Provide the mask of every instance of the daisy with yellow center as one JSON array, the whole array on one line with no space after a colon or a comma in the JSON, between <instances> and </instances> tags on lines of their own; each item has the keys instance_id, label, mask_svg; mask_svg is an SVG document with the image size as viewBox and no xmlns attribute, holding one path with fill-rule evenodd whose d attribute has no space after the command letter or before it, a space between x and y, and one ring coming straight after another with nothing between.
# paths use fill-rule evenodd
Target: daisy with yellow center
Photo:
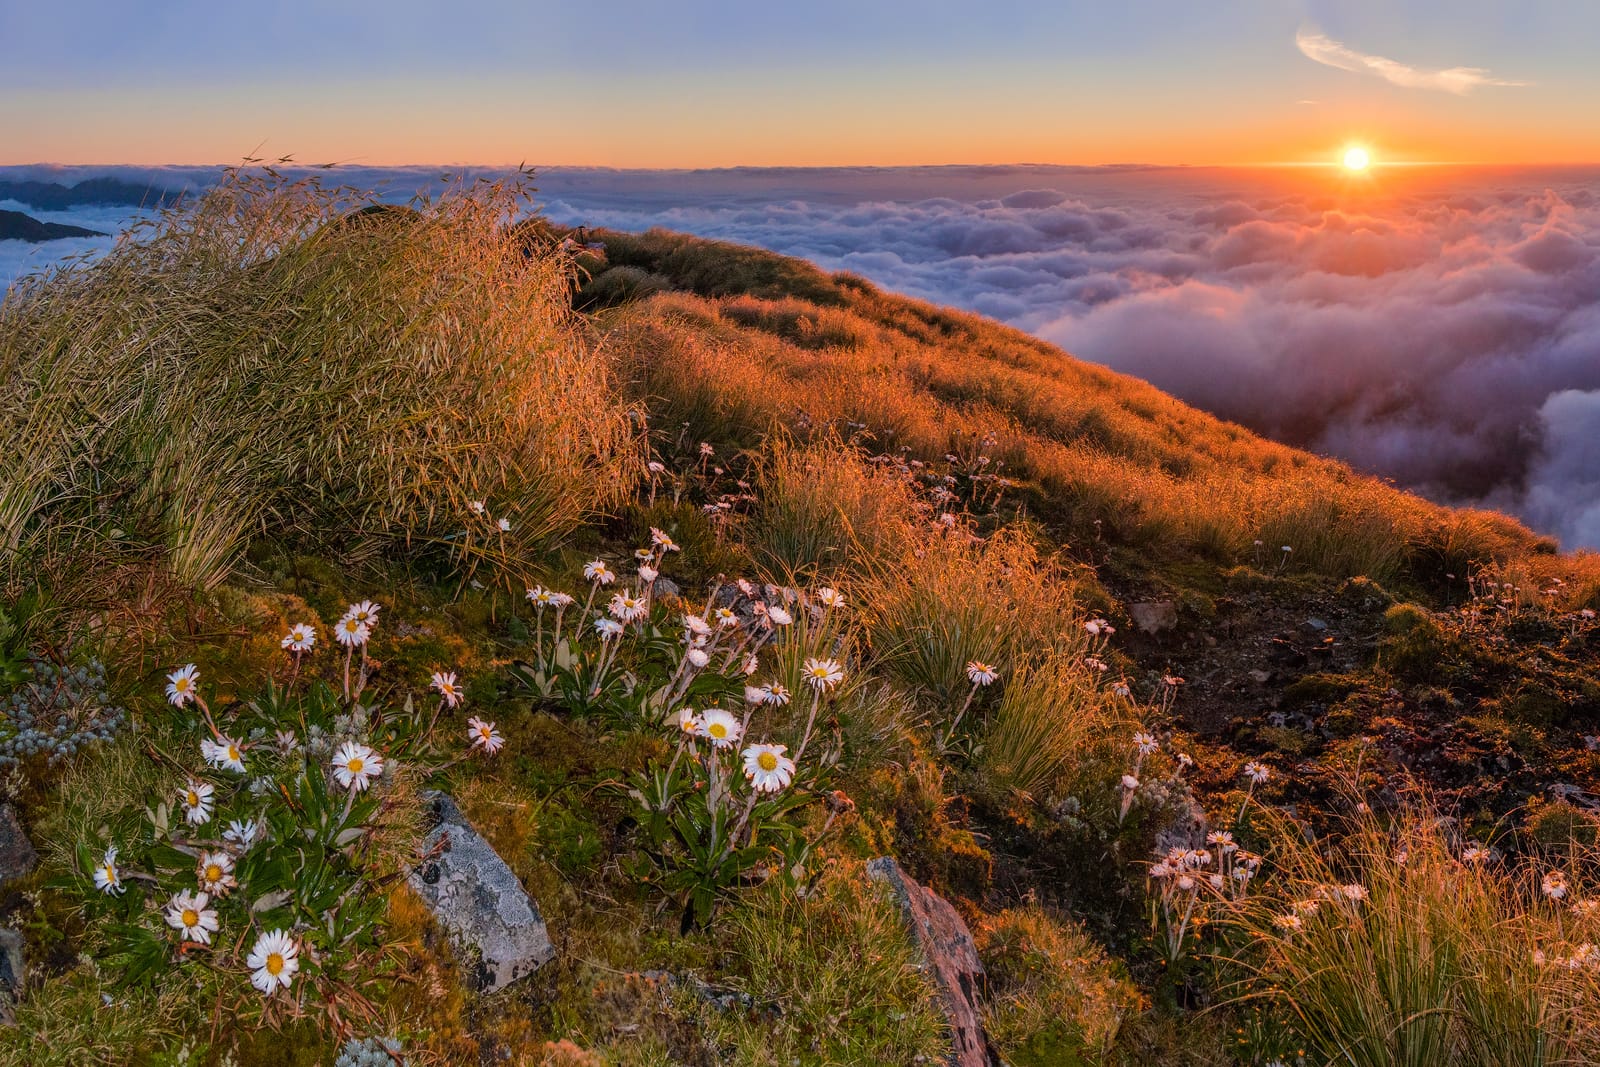
<instances>
[{"instance_id":1,"label":"daisy with yellow center","mask_svg":"<svg viewBox=\"0 0 1600 1067\"><path fill-rule=\"evenodd\" d=\"M487 755L494 755L503 745L505 739L497 732L495 723L473 717L468 719L468 738L472 747L481 748Z\"/></svg>"},{"instance_id":2,"label":"daisy with yellow center","mask_svg":"<svg viewBox=\"0 0 1600 1067\"><path fill-rule=\"evenodd\" d=\"M165 918L168 925L181 932L185 940L207 945L211 943L211 934L219 929L218 911L208 907L210 899L209 894L180 891L172 899L167 908Z\"/></svg>"},{"instance_id":3,"label":"daisy with yellow center","mask_svg":"<svg viewBox=\"0 0 1600 1067\"><path fill-rule=\"evenodd\" d=\"M974 686L985 687L993 683L998 677L998 671L994 666L975 660L967 662L966 671L969 679Z\"/></svg>"},{"instance_id":4,"label":"daisy with yellow center","mask_svg":"<svg viewBox=\"0 0 1600 1067\"><path fill-rule=\"evenodd\" d=\"M457 682L457 675L452 672L436 672L432 675L431 687L439 693L448 707L453 708L459 704L462 698L462 691Z\"/></svg>"},{"instance_id":5,"label":"daisy with yellow center","mask_svg":"<svg viewBox=\"0 0 1600 1067\"><path fill-rule=\"evenodd\" d=\"M308 652L313 648L316 638L315 630L307 623L298 623L292 626L281 642L281 647L286 650L297 654Z\"/></svg>"},{"instance_id":6,"label":"daisy with yellow center","mask_svg":"<svg viewBox=\"0 0 1600 1067\"><path fill-rule=\"evenodd\" d=\"M197 696L198 670L195 664L189 664L168 675L166 690L169 701L176 706L181 707Z\"/></svg>"},{"instance_id":7,"label":"daisy with yellow center","mask_svg":"<svg viewBox=\"0 0 1600 1067\"><path fill-rule=\"evenodd\" d=\"M238 885L233 873L234 861L228 853L220 851L207 851L201 853L197 865L199 888L209 894L221 895Z\"/></svg>"},{"instance_id":8,"label":"daisy with yellow center","mask_svg":"<svg viewBox=\"0 0 1600 1067\"><path fill-rule=\"evenodd\" d=\"M833 659L807 658L804 663L802 674L806 683L819 693L830 692L844 677L843 666Z\"/></svg>"},{"instance_id":9,"label":"daisy with yellow center","mask_svg":"<svg viewBox=\"0 0 1600 1067\"><path fill-rule=\"evenodd\" d=\"M698 734L700 722L693 709L687 707L680 710L677 717L677 725L684 734Z\"/></svg>"},{"instance_id":10,"label":"daisy with yellow center","mask_svg":"<svg viewBox=\"0 0 1600 1067\"><path fill-rule=\"evenodd\" d=\"M340 643L352 648L364 645L370 637L370 627L353 616L348 615L339 621L335 628L335 637Z\"/></svg>"},{"instance_id":11,"label":"daisy with yellow center","mask_svg":"<svg viewBox=\"0 0 1600 1067\"><path fill-rule=\"evenodd\" d=\"M369 747L353 741L347 741L338 749L333 759L333 773L340 785L359 792L368 788L372 778L382 775L383 759Z\"/></svg>"},{"instance_id":12,"label":"daisy with yellow center","mask_svg":"<svg viewBox=\"0 0 1600 1067\"><path fill-rule=\"evenodd\" d=\"M259 937L246 960L247 966L252 970L251 983L264 994L270 995L280 988L288 989L298 968L298 949L290 935L282 930L274 930Z\"/></svg>"},{"instance_id":13,"label":"daisy with yellow center","mask_svg":"<svg viewBox=\"0 0 1600 1067\"><path fill-rule=\"evenodd\" d=\"M645 601L629 592L614 595L610 602L609 609L611 614L623 622L629 622L634 621L642 617L648 609Z\"/></svg>"},{"instance_id":14,"label":"daisy with yellow center","mask_svg":"<svg viewBox=\"0 0 1600 1067\"><path fill-rule=\"evenodd\" d=\"M583 573L585 578L599 586L607 585L615 580L615 575L602 560L595 560L585 565Z\"/></svg>"},{"instance_id":15,"label":"daisy with yellow center","mask_svg":"<svg viewBox=\"0 0 1600 1067\"><path fill-rule=\"evenodd\" d=\"M122 894L125 890L116 862L118 848L114 845L107 848L100 865L95 868L93 877L96 888L109 895Z\"/></svg>"},{"instance_id":16,"label":"daisy with yellow center","mask_svg":"<svg viewBox=\"0 0 1600 1067\"><path fill-rule=\"evenodd\" d=\"M349 606L346 613L346 617L354 619L372 629L376 627L381 606L369 600L365 600Z\"/></svg>"},{"instance_id":17,"label":"daisy with yellow center","mask_svg":"<svg viewBox=\"0 0 1600 1067\"><path fill-rule=\"evenodd\" d=\"M190 825L201 826L212 818L214 788L211 784L190 779L180 796L180 803L184 810L185 819Z\"/></svg>"},{"instance_id":18,"label":"daisy with yellow center","mask_svg":"<svg viewBox=\"0 0 1600 1067\"><path fill-rule=\"evenodd\" d=\"M730 713L720 708L710 708L704 712L697 731L699 735L709 739L716 748L726 748L738 742L743 728L738 719Z\"/></svg>"},{"instance_id":19,"label":"daisy with yellow center","mask_svg":"<svg viewBox=\"0 0 1600 1067\"><path fill-rule=\"evenodd\" d=\"M201 754L206 763L210 766L221 769L226 769L239 773L244 773L246 769L242 757L242 749L238 743L224 736L217 740L201 739Z\"/></svg>"},{"instance_id":20,"label":"daisy with yellow center","mask_svg":"<svg viewBox=\"0 0 1600 1067\"><path fill-rule=\"evenodd\" d=\"M823 587L817 590L817 600L826 607L833 608L842 607L845 602L845 596L833 587Z\"/></svg>"},{"instance_id":21,"label":"daisy with yellow center","mask_svg":"<svg viewBox=\"0 0 1600 1067\"><path fill-rule=\"evenodd\" d=\"M757 793L776 792L790 785L795 769L795 763L785 755L787 746L770 744L753 744L742 752L744 773Z\"/></svg>"}]
</instances>

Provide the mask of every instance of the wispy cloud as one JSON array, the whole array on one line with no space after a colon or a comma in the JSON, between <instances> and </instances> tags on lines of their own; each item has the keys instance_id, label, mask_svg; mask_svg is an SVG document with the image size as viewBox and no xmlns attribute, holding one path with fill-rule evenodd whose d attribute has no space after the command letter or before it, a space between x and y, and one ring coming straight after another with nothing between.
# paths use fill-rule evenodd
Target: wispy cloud
<instances>
[{"instance_id":1,"label":"wispy cloud","mask_svg":"<svg viewBox=\"0 0 1600 1067\"><path fill-rule=\"evenodd\" d=\"M1383 56L1363 54L1317 31L1302 28L1296 35L1296 44L1304 55L1316 62L1342 70L1373 74L1393 84L1408 88L1438 90L1462 95L1480 86L1520 87L1531 83L1492 77L1485 68L1457 67L1435 70L1413 67Z\"/></svg>"}]
</instances>

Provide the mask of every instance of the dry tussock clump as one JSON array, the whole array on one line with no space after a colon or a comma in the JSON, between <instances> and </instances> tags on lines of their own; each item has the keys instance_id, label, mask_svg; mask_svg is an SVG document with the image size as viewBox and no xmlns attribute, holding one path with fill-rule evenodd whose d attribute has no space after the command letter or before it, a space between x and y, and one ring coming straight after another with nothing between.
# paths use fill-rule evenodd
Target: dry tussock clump
<instances>
[{"instance_id":1,"label":"dry tussock clump","mask_svg":"<svg viewBox=\"0 0 1600 1067\"><path fill-rule=\"evenodd\" d=\"M571 532L583 517L618 500L635 458L630 423L611 386L608 366L589 344L567 306L568 264L556 250L530 251L503 223L519 202L515 186L480 184L410 208L376 207L350 191L237 175L200 201L132 233L93 268L24 280L0 310L0 487L0 546L13 584L50 557L104 558L154 545L178 578L207 586L221 580L253 536L283 536L347 554L363 543L445 546L458 553L518 560ZM485 500L511 529L461 537L468 500Z\"/></svg>"}]
</instances>

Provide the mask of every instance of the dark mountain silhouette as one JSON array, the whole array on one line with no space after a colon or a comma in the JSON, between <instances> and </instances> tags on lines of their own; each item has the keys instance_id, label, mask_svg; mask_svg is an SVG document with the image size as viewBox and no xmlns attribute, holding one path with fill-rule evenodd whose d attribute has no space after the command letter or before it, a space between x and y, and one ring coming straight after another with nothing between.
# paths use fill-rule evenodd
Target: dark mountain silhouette
<instances>
[{"instance_id":1,"label":"dark mountain silhouette","mask_svg":"<svg viewBox=\"0 0 1600 1067\"><path fill-rule=\"evenodd\" d=\"M112 177L86 179L72 186L31 180L0 180L0 200L11 199L40 210L64 210L73 206L100 205L155 207L174 204L183 196L183 192Z\"/></svg>"},{"instance_id":2,"label":"dark mountain silhouette","mask_svg":"<svg viewBox=\"0 0 1600 1067\"><path fill-rule=\"evenodd\" d=\"M42 222L20 212L0 210L0 240L17 239L35 243L63 238L109 236L103 232L70 225Z\"/></svg>"}]
</instances>

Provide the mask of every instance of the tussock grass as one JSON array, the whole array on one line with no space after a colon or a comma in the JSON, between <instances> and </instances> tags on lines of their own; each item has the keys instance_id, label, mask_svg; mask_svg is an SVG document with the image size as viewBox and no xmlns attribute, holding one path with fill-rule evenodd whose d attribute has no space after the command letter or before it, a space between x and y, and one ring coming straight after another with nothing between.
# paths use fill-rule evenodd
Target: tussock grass
<instances>
[{"instance_id":1,"label":"tussock grass","mask_svg":"<svg viewBox=\"0 0 1600 1067\"><path fill-rule=\"evenodd\" d=\"M1586 954L1600 937L1595 915L1570 906L1595 890L1570 873L1571 890L1558 902L1541 896L1539 868L1462 861L1463 844L1425 803L1420 803L1386 827L1372 814L1357 816L1336 851L1308 844L1298 828L1280 818L1273 821L1275 847L1268 859L1282 869L1270 893L1253 899L1233 915L1252 940L1256 992L1278 1004L1319 1061L1363 1067L1411 1067L1447 1063L1476 1067L1592 1063L1600 1053L1600 1029L1594 1022L1600 987ZM1351 901L1337 886L1364 888L1365 900ZM1297 929L1282 925L1290 914L1299 916Z\"/></svg>"},{"instance_id":2,"label":"tussock grass","mask_svg":"<svg viewBox=\"0 0 1600 1067\"><path fill-rule=\"evenodd\" d=\"M771 442L761 457L757 476L760 504L742 532L758 565L805 580L828 575L881 558L899 559L912 549L912 525L925 509L912 486L888 468L868 466L860 450L844 445L835 438L824 438L806 447L780 437Z\"/></svg>"},{"instance_id":3,"label":"tussock grass","mask_svg":"<svg viewBox=\"0 0 1600 1067\"><path fill-rule=\"evenodd\" d=\"M983 920L973 933L988 976L985 1027L1005 1061L1022 1066L1080 1062L1082 1053L1103 1057L1110 1052L1126 1018L1142 1010L1142 998L1120 966L1079 926L1034 904L1002 911Z\"/></svg>"},{"instance_id":4,"label":"tussock grass","mask_svg":"<svg viewBox=\"0 0 1600 1067\"><path fill-rule=\"evenodd\" d=\"M731 967L754 997L774 1002L782 1012L767 1023L746 1023L735 1013L713 1013L707 1024L721 1045L732 1047L734 1063L757 1065L804 1063L818 1067L942 1062L949 1053L944 1021L937 1007L931 978L919 967L916 952L893 900L883 887L868 881L860 864L847 863L830 870L804 900L773 886L728 919L723 945Z\"/></svg>"},{"instance_id":5,"label":"tussock grass","mask_svg":"<svg viewBox=\"0 0 1600 1067\"><path fill-rule=\"evenodd\" d=\"M1043 800L1045 791L1069 769L1105 764L1112 748L1126 735L1130 719L1117 708L1118 699L1099 687L1099 675L1083 663L1080 656L1055 654L1018 659L1012 675L1004 681L999 700L982 731L975 766L985 784L1000 795L1011 791Z\"/></svg>"},{"instance_id":6,"label":"tussock grass","mask_svg":"<svg viewBox=\"0 0 1600 1067\"><path fill-rule=\"evenodd\" d=\"M637 459L628 417L612 389L608 367L566 306L569 264L554 248L530 252L502 223L520 201L514 185L474 185L411 209L375 208L350 191L237 175L200 201L136 230L93 267L24 280L0 309L0 533L3 577L12 586L57 559L112 560L151 551L184 583L207 587L223 580L253 537L284 537L348 559L382 548L438 546L463 557L514 563L568 535L583 518L620 500ZM467 500L484 499L513 529L463 534Z\"/></svg>"},{"instance_id":7,"label":"tussock grass","mask_svg":"<svg viewBox=\"0 0 1600 1067\"><path fill-rule=\"evenodd\" d=\"M971 687L965 665L974 659L1000 668L1005 678L1022 656L1052 650L1064 656L1083 650L1085 637L1070 575L1059 562L1045 556L1025 531L1005 529L986 541L976 541L959 528L931 536L911 554L899 560L879 560L861 590L871 643L890 675L909 688L927 692L953 715Z\"/></svg>"}]
</instances>

